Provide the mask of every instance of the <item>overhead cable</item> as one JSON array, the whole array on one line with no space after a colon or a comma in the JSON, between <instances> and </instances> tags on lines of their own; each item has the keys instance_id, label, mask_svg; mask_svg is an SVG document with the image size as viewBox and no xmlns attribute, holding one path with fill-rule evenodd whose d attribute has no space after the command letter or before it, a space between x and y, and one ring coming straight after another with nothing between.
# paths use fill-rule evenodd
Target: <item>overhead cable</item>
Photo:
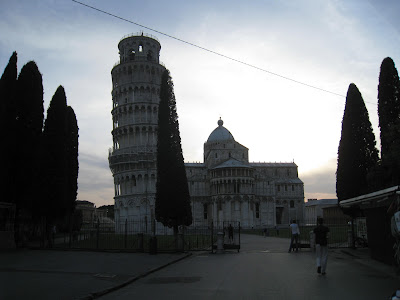
<instances>
[{"instance_id":1,"label":"overhead cable","mask_svg":"<svg viewBox=\"0 0 400 300\"><path fill-rule=\"evenodd\" d=\"M74 2L107 15L138 26L165 36L197 48L219 56L241 64L258 70L289 81L311 88L341 97L347 97L341 94L324 89L292 78L276 73L254 65L245 62L228 56L223 54L206 48L184 40L168 34L160 31L138 23L124 18L106 11L100 9L81 2L76 0L71 0ZM376 104L374 103L368 102L364 102L371 104Z\"/></svg>"}]
</instances>

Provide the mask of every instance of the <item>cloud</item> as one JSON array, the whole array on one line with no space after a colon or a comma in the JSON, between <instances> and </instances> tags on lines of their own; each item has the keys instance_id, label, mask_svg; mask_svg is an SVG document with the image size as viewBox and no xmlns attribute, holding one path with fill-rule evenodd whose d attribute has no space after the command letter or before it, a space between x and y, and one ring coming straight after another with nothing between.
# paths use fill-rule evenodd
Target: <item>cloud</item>
<instances>
[{"instance_id":1,"label":"cloud","mask_svg":"<svg viewBox=\"0 0 400 300\"><path fill-rule=\"evenodd\" d=\"M304 173L299 172L300 179L304 182L305 198L306 200L310 198L315 198L319 199L324 198L336 198L336 160L333 159L325 165L320 167L313 170L308 171Z\"/></svg>"},{"instance_id":2,"label":"cloud","mask_svg":"<svg viewBox=\"0 0 400 300\"><path fill-rule=\"evenodd\" d=\"M78 188L79 186L78 197L79 200L87 200L95 203L99 206L113 204L114 189L113 184L113 178L108 166L108 160L104 157L98 156L87 153L79 152L79 167Z\"/></svg>"}]
</instances>

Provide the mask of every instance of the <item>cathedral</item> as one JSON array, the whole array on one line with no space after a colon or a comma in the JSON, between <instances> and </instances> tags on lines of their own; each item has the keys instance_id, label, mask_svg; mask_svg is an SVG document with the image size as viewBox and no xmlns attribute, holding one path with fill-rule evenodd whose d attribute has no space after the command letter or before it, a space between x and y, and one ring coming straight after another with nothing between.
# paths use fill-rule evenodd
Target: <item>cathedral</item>
<instances>
[{"instance_id":1,"label":"cathedral","mask_svg":"<svg viewBox=\"0 0 400 300\"><path fill-rule=\"evenodd\" d=\"M237 142L229 130L223 126L223 122L220 118L217 128L212 131L204 145L204 163L185 163L192 204L193 219L195 224L208 224L212 221L222 222L239 221L243 228L258 228L271 227L282 224L289 224L292 219L303 220L304 196L303 183L298 177L297 165L293 163L255 163L249 162L248 155L249 149Z\"/></svg>"},{"instance_id":2,"label":"cathedral","mask_svg":"<svg viewBox=\"0 0 400 300\"><path fill-rule=\"evenodd\" d=\"M139 221L147 226L154 218L157 168L156 163L159 92L162 72L166 69L159 60L160 42L154 37L141 33L124 37L118 44L120 60L111 71L113 88L112 92L113 146L109 151L109 164L114 180L115 221L117 225L126 221ZM293 162L287 163L259 163L249 162L248 149L235 140L220 118L217 128L212 131L204 145L204 163L185 163L192 208L193 226L208 226L213 222L240 222L242 228L258 228L271 227L283 224L289 224L292 219L302 220L304 209L304 190L303 183L298 177L297 165Z\"/></svg>"}]
</instances>

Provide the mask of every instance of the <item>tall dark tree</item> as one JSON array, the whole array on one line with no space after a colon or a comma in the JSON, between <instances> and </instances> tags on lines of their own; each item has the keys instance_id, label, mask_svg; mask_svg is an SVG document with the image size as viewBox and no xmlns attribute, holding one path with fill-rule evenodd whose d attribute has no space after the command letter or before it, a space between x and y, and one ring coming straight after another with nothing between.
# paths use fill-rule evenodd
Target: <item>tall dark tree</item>
<instances>
[{"instance_id":1,"label":"tall dark tree","mask_svg":"<svg viewBox=\"0 0 400 300\"><path fill-rule=\"evenodd\" d=\"M16 181L13 162L15 161L15 152L16 136L14 132L16 123L16 88L18 71L17 70L17 54L15 51L10 58L8 63L0 79L0 139L4 145L0 149L0 156L3 160L2 168L2 172L0 172L0 189L2 192L3 196L1 201L6 202L16 202L15 194L16 186Z\"/></svg>"},{"instance_id":2,"label":"tall dark tree","mask_svg":"<svg viewBox=\"0 0 400 300\"><path fill-rule=\"evenodd\" d=\"M177 234L179 225L190 225L192 222L192 217L189 191L182 151L175 97L173 89L173 83L168 70L165 70L162 76L160 92L160 98L158 118L157 168L157 175L155 211L156 220L167 226L174 228L174 233Z\"/></svg>"},{"instance_id":3,"label":"tall dark tree","mask_svg":"<svg viewBox=\"0 0 400 300\"><path fill-rule=\"evenodd\" d=\"M379 122L381 141L381 150L382 166L385 173L385 184L382 188L387 186L400 184L400 99L400 82L397 70L393 61L389 56L382 61L379 79L378 92L378 106Z\"/></svg>"},{"instance_id":4,"label":"tall dark tree","mask_svg":"<svg viewBox=\"0 0 400 300\"><path fill-rule=\"evenodd\" d=\"M37 188L39 185L39 169L41 164L38 158L40 151L40 147L43 124L44 113L43 104L43 91L42 76L35 62L31 61L26 64L22 69L18 77L16 97L16 124L15 131L16 138L15 153L17 158L14 162L14 167L17 172L19 177L30 178L24 182L25 188L18 193L18 202L20 206L26 213L30 214L34 203L40 202L40 192ZM23 177L22 175L19 170L23 170Z\"/></svg>"},{"instance_id":5,"label":"tall dark tree","mask_svg":"<svg viewBox=\"0 0 400 300\"><path fill-rule=\"evenodd\" d=\"M15 99L17 76L17 53L13 52L12 56L10 57L9 62L6 67L0 79L0 112L1 116L0 120L1 124L0 132L6 131L7 127L7 122L11 119L15 119Z\"/></svg>"},{"instance_id":6,"label":"tall dark tree","mask_svg":"<svg viewBox=\"0 0 400 300\"><path fill-rule=\"evenodd\" d=\"M355 84L351 83L348 89L344 114L342 122L342 127L341 138L338 150L338 160L336 176L336 191L339 202L340 201L361 195L368 191L367 180L367 175L376 165L379 158L375 138L369 118L368 112L361 94Z\"/></svg>"},{"instance_id":7,"label":"tall dark tree","mask_svg":"<svg viewBox=\"0 0 400 300\"><path fill-rule=\"evenodd\" d=\"M44 166L42 176L44 180L42 183L42 189L44 193L43 209L48 220L46 221L51 222L55 219L60 219L64 217L68 208L67 172L68 168L67 154L67 105L65 92L63 87L59 86L51 100L47 113L43 133L43 142Z\"/></svg>"},{"instance_id":8,"label":"tall dark tree","mask_svg":"<svg viewBox=\"0 0 400 300\"><path fill-rule=\"evenodd\" d=\"M67 210L68 214L72 214L75 208L76 198L77 198L78 182L79 165L78 158L78 139L79 135L78 132L79 130L77 122L76 116L72 107L68 106L67 109L67 138L66 142L67 158L66 156L67 164Z\"/></svg>"}]
</instances>

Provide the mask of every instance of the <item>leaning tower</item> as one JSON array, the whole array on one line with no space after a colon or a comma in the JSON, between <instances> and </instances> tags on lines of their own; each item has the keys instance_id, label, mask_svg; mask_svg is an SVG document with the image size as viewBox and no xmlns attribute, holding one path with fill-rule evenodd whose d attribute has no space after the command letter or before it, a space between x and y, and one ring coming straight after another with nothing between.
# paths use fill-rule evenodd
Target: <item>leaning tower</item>
<instances>
[{"instance_id":1,"label":"leaning tower","mask_svg":"<svg viewBox=\"0 0 400 300\"><path fill-rule=\"evenodd\" d=\"M146 226L154 217L154 212L156 185L156 165L159 92L162 74L165 68L159 61L159 56L161 45L155 37L141 33L124 37L118 45L120 60L113 68L111 72L113 85L112 92L113 147L109 151L109 165L114 178L115 196L115 220L117 228L126 221L139 221Z\"/></svg>"}]
</instances>

